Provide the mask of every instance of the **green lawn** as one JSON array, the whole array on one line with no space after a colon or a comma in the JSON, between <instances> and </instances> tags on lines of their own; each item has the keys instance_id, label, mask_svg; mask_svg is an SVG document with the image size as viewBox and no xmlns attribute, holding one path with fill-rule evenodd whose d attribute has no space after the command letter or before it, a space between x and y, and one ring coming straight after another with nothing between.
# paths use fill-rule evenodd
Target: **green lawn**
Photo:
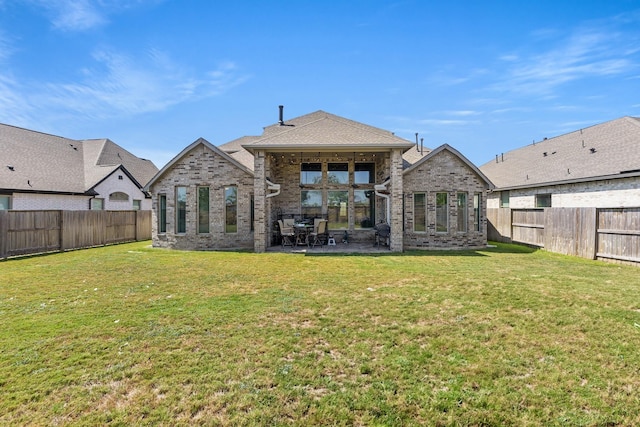
<instances>
[{"instance_id":1,"label":"green lawn","mask_svg":"<svg viewBox=\"0 0 640 427\"><path fill-rule=\"evenodd\" d=\"M411 252L400 255L322 256L220 252L185 252L154 249L144 242L0 262L0 425L140 425L515 425L568 425L573 426L640 425L640 269L562 256L512 245L471 252Z\"/></svg>"}]
</instances>

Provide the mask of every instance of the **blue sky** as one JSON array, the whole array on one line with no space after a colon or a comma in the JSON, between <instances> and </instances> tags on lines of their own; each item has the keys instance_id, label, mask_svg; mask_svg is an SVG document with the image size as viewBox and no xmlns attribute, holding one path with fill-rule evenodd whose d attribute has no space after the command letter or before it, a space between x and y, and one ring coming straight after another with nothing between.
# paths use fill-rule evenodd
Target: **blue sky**
<instances>
[{"instance_id":1,"label":"blue sky","mask_svg":"<svg viewBox=\"0 0 640 427\"><path fill-rule=\"evenodd\" d=\"M151 159L159 168L200 136L218 146L240 136L261 134L263 127L278 121L278 105L285 105L285 119L322 110L394 132L413 142L417 131L431 149L447 142L479 166L503 152L540 140L627 115L640 117L640 1L420 1L344 1L48 0L0 0L0 122L75 139L109 138L139 156Z\"/></svg>"}]
</instances>

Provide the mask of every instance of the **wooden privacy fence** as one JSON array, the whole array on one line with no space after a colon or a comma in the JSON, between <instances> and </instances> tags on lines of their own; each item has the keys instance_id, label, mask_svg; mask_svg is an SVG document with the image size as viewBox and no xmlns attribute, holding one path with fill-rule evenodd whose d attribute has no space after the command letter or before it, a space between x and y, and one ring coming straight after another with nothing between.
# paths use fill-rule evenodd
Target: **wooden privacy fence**
<instances>
[{"instance_id":1,"label":"wooden privacy fence","mask_svg":"<svg viewBox=\"0 0 640 427\"><path fill-rule=\"evenodd\" d=\"M60 251L91 247L124 242L146 240L151 239L151 211L80 211L46 210L44 211L0 211L0 258L37 253Z\"/></svg>"},{"instance_id":2,"label":"wooden privacy fence","mask_svg":"<svg viewBox=\"0 0 640 427\"><path fill-rule=\"evenodd\" d=\"M498 208L487 210L489 240L521 243L544 248L549 251L591 259L615 260L640 265L640 208L553 208L521 209Z\"/></svg>"}]
</instances>

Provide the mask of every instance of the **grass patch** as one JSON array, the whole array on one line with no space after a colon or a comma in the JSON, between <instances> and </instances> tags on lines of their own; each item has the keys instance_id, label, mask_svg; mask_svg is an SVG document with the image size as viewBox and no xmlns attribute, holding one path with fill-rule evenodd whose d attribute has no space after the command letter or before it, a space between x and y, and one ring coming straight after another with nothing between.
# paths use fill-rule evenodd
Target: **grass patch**
<instances>
[{"instance_id":1,"label":"grass patch","mask_svg":"<svg viewBox=\"0 0 640 427\"><path fill-rule=\"evenodd\" d=\"M361 425L640 425L640 351L640 280L637 268L568 257L513 245L468 252L411 252L395 255L317 256L223 252L187 252L152 249L144 242L0 262L0 347L0 424L69 424Z\"/></svg>"}]
</instances>

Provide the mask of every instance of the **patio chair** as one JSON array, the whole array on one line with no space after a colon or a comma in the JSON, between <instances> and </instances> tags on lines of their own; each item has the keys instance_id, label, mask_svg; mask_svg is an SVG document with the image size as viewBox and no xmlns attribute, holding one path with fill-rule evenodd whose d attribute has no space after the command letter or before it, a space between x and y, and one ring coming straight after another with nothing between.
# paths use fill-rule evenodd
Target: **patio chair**
<instances>
[{"instance_id":1,"label":"patio chair","mask_svg":"<svg viewBox=\"0 0 640 427\"><path fill-rule=\"evenodd\" d=\"M282 220L278 220L278 224L280 229L280 232L282 247L289 246L294 246L294 240L293 240L295 235L294 230L292 226L289 227L285 226Z\"/></svg>"},{"instance_id":2,"label":"patio chair","mask_svg":"<svg viewBox=\"0 0 640 427\"><path fill-rule=\"evenodd\" d=\"M375 246L380 246L380 242L383 242L384 245L389 245L390 231L390 226L385 223L380 223L374 227L375 231Z\"/></svg>"},{"instance_id":3,"label":"patio chair","mask_svg":"<svg viewBox=\"0 0 640 427\"><path fill-rule=\"evenodd\" d=\"M327 234L327 227L328 221L326 220L319 221L317 226L312 233L309 234L309 239L312 249L317 244L322 246Z\"/></svg>"}]
</instances>

